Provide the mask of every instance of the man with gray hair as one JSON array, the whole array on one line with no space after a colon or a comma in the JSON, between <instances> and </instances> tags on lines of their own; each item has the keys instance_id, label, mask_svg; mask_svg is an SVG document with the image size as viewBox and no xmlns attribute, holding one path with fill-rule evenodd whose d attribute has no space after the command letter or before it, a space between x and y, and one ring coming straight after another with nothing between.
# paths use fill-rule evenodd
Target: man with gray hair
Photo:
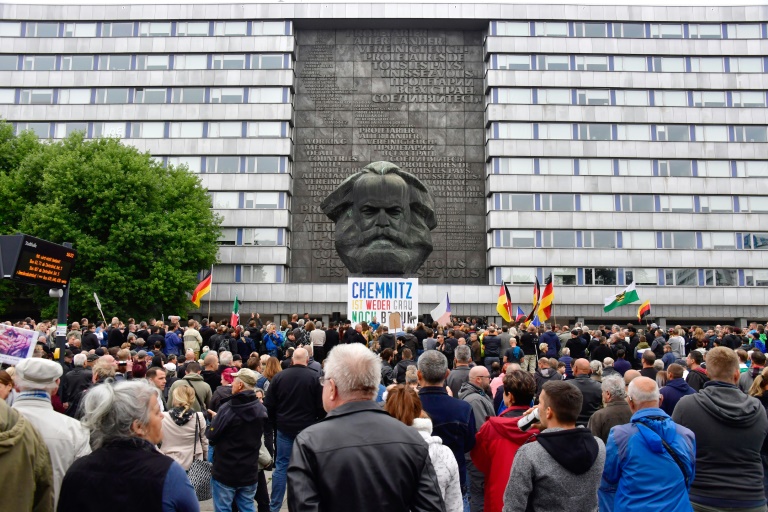
<instances>
[{"instance_id":1,"label":"man with gray hair","mask_svg":"<svg viewBox=\"0 0 768 512\"><path fill-rule=\"evenodd\" d=\"M92 372L86 366L88 356L84 353L80 353L73 357L74 368L61 377L58 393L66 412L71 402L85 389L90 386L92 379Z\"/></svg>"},{"instance_id":2,"label":"man with gray hair","mask_svg":"<svg viewBox=\"0 0 768 512\"><path fill-rule=\"evenodd\" d=\"M79 421L53 411L50 396L57 391L62 371L61 365L42 358L23 359L16 367L15 383L19 392L16 397L12 407L24 416L37 430L47 445L53 470L54 498L54 510L58 501L59 492L65 473L75 460L91 453L88 432Z\"/></svg>"},{"instance_id":3,"label":"man with gray hair","mask_svg":"<svg viewBox=\"0 0 768 512\"><path fill-rule=\"evenodd\" d=\"M447 385L450 389L453 397L458 397L462 385L468 381L470 369L469 365L471 361L471 348L465 345L457 346L455 353L455 361L453 370L451 370L446 382Z\"/></svg>"},{"instance_id":4,"label":"man with gray hair","mask_svg":"<svg viewBox=\"0 0 768 512\"><path fill-rule=\"evenodd\" d=\"M305 429L296 436L288 470L288 509L292 512L305 511L308 507L329 512L360 510L368 512L389 512L396 510L443 511L444 506L436 475L430 460L428 449L419 432L390 416L374 402L380 379L380 364L376 355L361 344L338 345L325 360L325 376L321 377L323 406L328 415L324 420ZM369 436L375 431L375 443Z\"/></svg>"},{"instance_id":5,"label":"man with gray hair","mask_svg":"<svg viewBox=\"0 0 768 512\"><path fill-rule=\"evenodd\" d=\"M595 412L589 419L588 425L594 436L598 437L607 443L609 433L612 427L624 424L628 422L632 414L629 406L626 401L626 394L624 381L618 373L603 378L601 383L602 397L604 407Z\"/></svg>"}]
</instances>

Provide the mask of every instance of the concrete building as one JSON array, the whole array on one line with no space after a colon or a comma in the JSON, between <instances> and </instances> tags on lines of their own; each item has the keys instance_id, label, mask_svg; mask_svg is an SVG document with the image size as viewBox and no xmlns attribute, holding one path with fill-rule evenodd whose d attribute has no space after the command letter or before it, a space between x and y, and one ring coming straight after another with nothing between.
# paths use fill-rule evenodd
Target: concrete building
<instances>
[{"instance_id":1,"label":"concrete building","mask_svg":"<svg viewBox=\"0 0 768 512\"><path fill-rule=\"evenodd\" d=\"M768 6L678 7L477 4L273 3L268 4L78 6L0 5L0 116L45 138L57 139L81 129L90 137L113 135L169 164L187 164L211 192L214 209L224 218L219 263L213 271L212 312L227 315L235 293L243 302L241 312L259 311L264 317L306 312L316 317L346 310L346 287L340 279L308 283L292 246L298 211L292 202L301 185L293 169L304 150L297 141L297 95L303 94L296 71L316 57L301 58L302 30L383 30L442 31L472 58L469 30L479 32L482 101L462 110L483 112L483 136L485 239L463 248L462 238L476 233L455 233L444 249L480 254L484 271L479 284L450 284L450 274L440 283L420 286L421 313L426 313L448 292L455 315L494 317L499 284L509 281L513 302L529 309L532 280L554 274L556 321L593 324L632 319L637 308L627 306L603 315L602 301L634 281L642 299L651 301L656 322L743 323L768 316ZM389 91L361 91L378 102ZM451 147L450 140L437 138L439 148Z\"/></svg>"}]
</instances>

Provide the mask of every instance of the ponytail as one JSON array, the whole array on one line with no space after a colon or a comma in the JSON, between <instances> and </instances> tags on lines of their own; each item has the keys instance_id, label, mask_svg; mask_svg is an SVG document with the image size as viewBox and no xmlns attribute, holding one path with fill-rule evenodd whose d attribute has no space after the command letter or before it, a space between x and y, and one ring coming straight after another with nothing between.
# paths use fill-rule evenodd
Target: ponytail
<instances>
[{"instance_id":1,"label":"ponytail","mask_svg":"<svg viewBox=\"0 0 768 512\"><path fill-rule=\"evenodd\" d=\"M748 395L755 397L762 397L766 386L768 386L768 367L755 377L755 378L749 390Z\"/></svg>"}]
</instances>

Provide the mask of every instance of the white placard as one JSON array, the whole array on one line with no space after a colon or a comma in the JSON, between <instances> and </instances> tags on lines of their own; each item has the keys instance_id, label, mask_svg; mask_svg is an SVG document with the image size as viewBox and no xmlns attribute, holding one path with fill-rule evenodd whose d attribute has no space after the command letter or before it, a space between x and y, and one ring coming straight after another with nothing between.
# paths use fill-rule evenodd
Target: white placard
<instances>
[{"instance_id":1,"label":"white placard","mask_svg":"<svg viewBox=\"0 0 768 512\"><path fill-rule=\"evenodd\" d=\"M0 363L15 365L23 360L32 356L36 345L36 341L38 333L35 331L9 326L4 324L0 324Z\"/></svg>"},{"instance_id":2,"label":"white placard","mask_svg":"<svg viewBox=\"0 0 768 512\"><path fill-rule=\"evenodd\" d=\"M348 317L354 325L363 321L370 324L375 316L378 323L389 327L389 314L396 312L400 313L403 328L410 326L415 327L418 321L418 278L381 278L349 277L348 282Z\"/></svg>"}]
</instances>

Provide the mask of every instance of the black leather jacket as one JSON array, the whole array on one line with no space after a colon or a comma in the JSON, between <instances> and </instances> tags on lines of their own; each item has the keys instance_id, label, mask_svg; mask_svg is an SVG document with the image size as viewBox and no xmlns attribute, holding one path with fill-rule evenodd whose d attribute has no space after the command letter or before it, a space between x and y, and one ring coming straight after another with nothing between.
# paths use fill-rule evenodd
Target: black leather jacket
<instances>
[{"instance_id":1,"label":"black leather jacket","mask_svg":"<svg viewBox=\"0 0 768 512\"><path fill-rule=\"evenodd\" d=\"M358 401L345 404L331 411L324 420L305 429L296 437L287 474L288 506L290 512L347 512L351 511L382 512L431 512L444 511L444 505L436 475L430 460L427 444L416 430L391 417L372 401Z\"/></svg>"}]
</instances>

